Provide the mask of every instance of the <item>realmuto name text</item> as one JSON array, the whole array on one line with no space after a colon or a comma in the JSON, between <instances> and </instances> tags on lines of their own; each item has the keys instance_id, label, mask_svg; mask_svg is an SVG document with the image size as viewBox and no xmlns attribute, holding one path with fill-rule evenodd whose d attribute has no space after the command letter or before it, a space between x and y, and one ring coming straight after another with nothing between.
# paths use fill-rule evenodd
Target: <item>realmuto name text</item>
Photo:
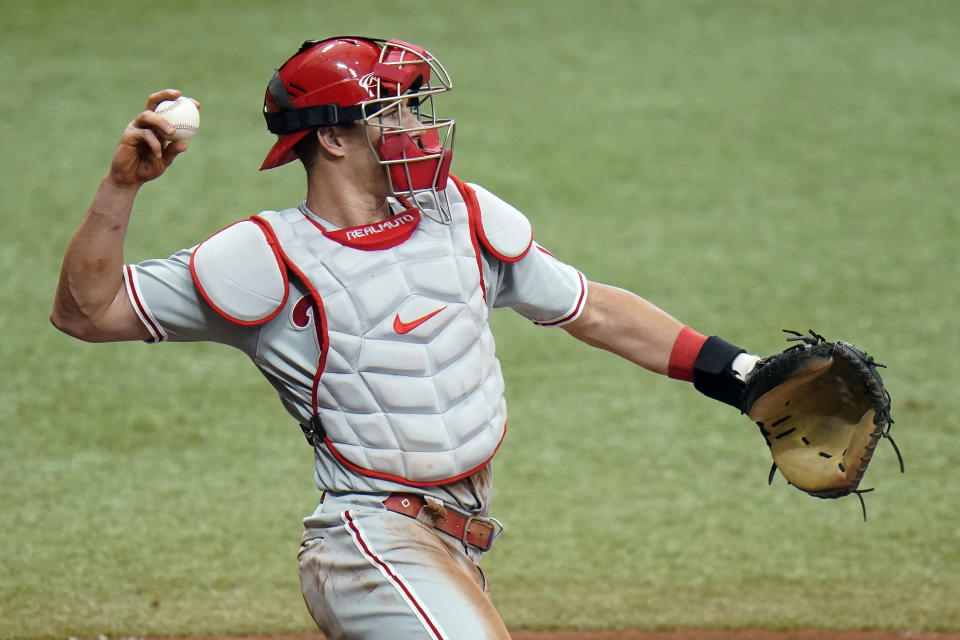
<instances>
[{"instance_id":1,"label":"realmuto name text","mask_svg":"<svg viewBox=\"0 0 960 640\"><path fill-rule=\"evenodd\" d=\"M412 214L406 213L373 225L368 225L348 230L345 233L347 240L356 240L364 237L378 234L390 230L399 228L407 224L415 222L416 218Z\"/></svg>"}]
</instances>

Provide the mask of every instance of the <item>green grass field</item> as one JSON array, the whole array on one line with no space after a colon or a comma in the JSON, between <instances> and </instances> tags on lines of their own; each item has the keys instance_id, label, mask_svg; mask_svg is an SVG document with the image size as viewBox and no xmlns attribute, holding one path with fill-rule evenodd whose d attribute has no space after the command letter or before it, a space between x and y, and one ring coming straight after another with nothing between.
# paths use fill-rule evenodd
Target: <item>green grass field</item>
<instances>
[{"instance_id":1,"label":"green grass field","mask_svg":"<svg viewBox=\"0 0 960 640\"><path fill-rule=\"evenodd\" d=\"M510 430L497 460L495 513L509 528L485 562L496 604L511 628L795 627L960 630L960 454L958 450L960 315L960 4L951 0L480 2L423 3L195 1L0 2L2 241L0 431L0 639L296 632L314 629L299 595L295 558L301 518L315 506L311 453L266 384L240 354L212 345L86 345L60 335L47 321L61 256L105 169L120 132L152 90L175 85L203 102L203 128L168 175L141 193L127 243L127 261L168 255L257 210L294 205L303 193L299 168L256 173L271 140L259 112L268 75L306 38L350 33L395 37L423 44L442 59L455 79L446 107L459 123L454 173L490 188L528 214L539 241L593 279L633 289L704 333L716 333L761 355L782 348L780 328L812 329L866 346L884 363L907 473L900 477L893 451L883 443L864 483L870 522L863 524L857 500L821 501L766 478L770 457L751 422L680 383L655 376L500 310L493 319L510 402Z\"/></svg>"}]
</instances>

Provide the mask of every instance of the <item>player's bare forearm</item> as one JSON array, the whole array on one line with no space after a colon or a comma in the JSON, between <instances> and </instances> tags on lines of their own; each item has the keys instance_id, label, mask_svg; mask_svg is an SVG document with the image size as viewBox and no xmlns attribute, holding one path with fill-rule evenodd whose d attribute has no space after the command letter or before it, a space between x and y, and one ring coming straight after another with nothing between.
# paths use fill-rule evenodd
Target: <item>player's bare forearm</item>
<instances>
[{"instance_id":1,"label":"player's bare forearm","mask_svg":"<svg viewBox=\"0 0 960 640\"><path fill-rule=\"evenodd\" d=\"M683 326L680 322L648 301L626 290L598 283L591 282L584 309L578 318L564 327L571 335L590 345L610 351L651 371L667 375L672 348Z\"/></svg>"},{"instance_id":2,"label":"player's bare forearm","mask_svg":"<svg viewBox=\"0 0 960 640\"><path fill-rule=\"evenodd\" d=\"M136 184L118 184L108 175L102 182L84 219L72 238L65 255L51 315L52 323L67 334L84 340L99 341L142 338L145 329L138 321L126 298L122 275L123 261L123 244L134 199L139 188Z\"/></svg>"}]
</instances>

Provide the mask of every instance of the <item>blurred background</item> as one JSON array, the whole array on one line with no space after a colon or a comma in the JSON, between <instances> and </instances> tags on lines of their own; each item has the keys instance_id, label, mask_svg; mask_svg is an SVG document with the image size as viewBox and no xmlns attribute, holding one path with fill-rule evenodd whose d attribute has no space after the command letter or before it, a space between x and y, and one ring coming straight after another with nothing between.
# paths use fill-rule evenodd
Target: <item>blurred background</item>
<instances>
[{"instance_id":1,"label":"blurred background","mask_svg":"<svg viewBox=\"0 0 960 640\"><path fill-rule=\"evenodd\" d=\"M960 532L957 436L960 263L955 246L960 228L960 4L949 0L475 1L432 3L212 0L192 2L0 0L0 183L4 230L0 238L0 357L0 638L40 638L301 632L315 629L300 598L295 559L302 519L316 504L311 452L267 385L240 353L214 345L87 345L57 333L47 320L63 252L101 180L121 131L153 90L174 86L203 103L201 131L166 176L141 191L126 244L127 262L171 254L254 212L297 205L305 190L298 166L256 172L271 143L260 112L269 75L306 39L352 34L402 39L424 45L446 65L455 83L439 107L458 121L453 172L493 191L529 215L539 242L595 280L635 290L695 328L764 355L783 348L781 328L816 331L862 345L883 362L907 473L901 477L893 450L883 441L864 481L869 521L864 525L857 500L819 501L767 476L771 460L761 435L745 417L696 393L690 385L657 377L504 310L494 314L494 329L508 385L509 434L495 461L495 514L508 528L484 562L495 602L510 628L858 628L950 630L960 629Z\"/></svg>"}]
</instances>

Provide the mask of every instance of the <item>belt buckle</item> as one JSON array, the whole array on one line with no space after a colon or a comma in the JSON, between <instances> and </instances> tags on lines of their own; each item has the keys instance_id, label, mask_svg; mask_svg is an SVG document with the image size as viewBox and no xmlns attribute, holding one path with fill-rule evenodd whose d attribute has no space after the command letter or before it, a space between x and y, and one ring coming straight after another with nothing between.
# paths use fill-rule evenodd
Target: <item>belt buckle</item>
<instances>
[{"instance_id":1,"label":"belt buckle","mask_svg":"<svg viewBox=\"0 0 960 640\"><path fill-rule=\"evenodd\" d=\"M469 516L466 520L461 538L461 542L466 546L472 546L484 552L489 550L497 537L503 532L503 526L501 522L495 518L486 518L478 516ZM489 536L485 547L467 540L470 530L470 526L475 522L482 524L490 528Z\"/></svg>"}]
</instances>

